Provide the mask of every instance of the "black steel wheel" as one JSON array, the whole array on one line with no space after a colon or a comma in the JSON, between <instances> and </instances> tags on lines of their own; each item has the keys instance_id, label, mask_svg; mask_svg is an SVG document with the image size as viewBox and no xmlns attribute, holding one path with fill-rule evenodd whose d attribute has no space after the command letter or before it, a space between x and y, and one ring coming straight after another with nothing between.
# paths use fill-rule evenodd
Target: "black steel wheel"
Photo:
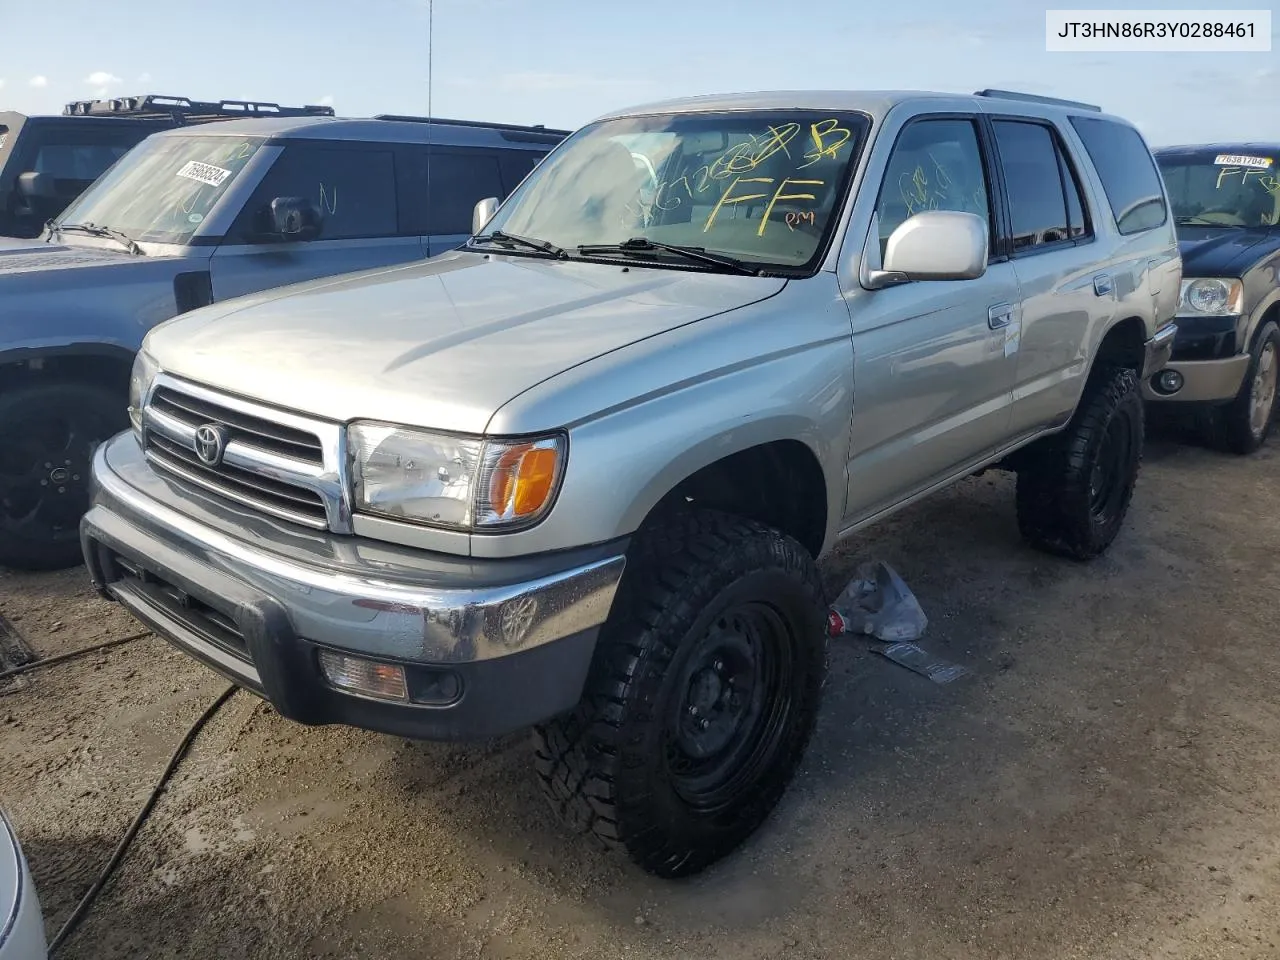
<instances>
[{"instance_id":1,"label":"black steel wheel","mask_svg":"<svg viewBox=\"0 0 1280 960\"><path fill-rule=\"evenodd\" d=\"M79 522L88 506L91 458L98 445L128 426L126 400L106 389L90 385L62 382L31 384L0 396L0 565L31 570L66 568L80 563Z\"/></svg>"},{"instance_id":2,"label":"black steel wheel","mask_svg":"<svg viewBox=\"0 0 1280 960\"><path fill-rule=\"evenodd\" d=\"M823 595L813 559L796 541L761 524L711 511L687 511L637 535L610 619L603 629L583 699L575 711L535 730L537 768L547 797L567 823L627 852L636 863L658 876L677 877L700 871L733 851L763 823L784 793L811 737L828 660Z\"/></svg>"},{"instance_id":3,"label":"black steel wheel","mask_svg":"<svg viewBox=\"0 0 1280 960\"><path fill-rule=\"evenodd\" d=\"M1092 375L1072 421L1063 432L1042 442L1024 458L1018 472L1016 493L1018 525L1025 539L1039 550L1080 560L1089 560L1105 552L1120 531L1131 501L1141 464L1145 431L1144 408L1135 371L1127 368L1103 368Z\"/></svg>"}]
</instances>

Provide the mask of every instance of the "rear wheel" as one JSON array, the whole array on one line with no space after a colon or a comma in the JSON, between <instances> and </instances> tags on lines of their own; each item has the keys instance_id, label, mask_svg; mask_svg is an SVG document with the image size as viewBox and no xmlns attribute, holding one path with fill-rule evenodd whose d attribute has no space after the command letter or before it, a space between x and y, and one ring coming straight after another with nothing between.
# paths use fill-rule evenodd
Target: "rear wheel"
<instances>
[{"instance_id":1,"label":"rear wheel","mask_svg":"<svg viewBox=\"0 0 1280 960\"><path fill-rule=\"evenodd\" d=\"M537 770L551 804L571 826L626 851L641 867L661 877L676 877L698 872L734 850L760 826L785 792L813 731L826 669L826 640L822 590L813 560L796 541L760 524L710 511L692 511L639 534L610 619L603 629L584 696L575 712L535 730Z\"/></svg>"},{"instance_id":2,"label":"rear wheel","mask_svg":"<svg viewBox=\"0 0 1280 960\"><path fill-rule=\"evenodd\" d=\"M1080 560L1092 559L1106 550L1120 531L1137 481L1144 441L1144 409L1136 373L1129 368L1103 368L1095 373L1068 428L1045 442L1043 447L1019 470L1016 491L1018 525L1025 539L1040 550Z\"/></svg>"},{"instance_id":3,"label":"rear wheel","mask_svg":"<svg viewBox=\"0 0 1280 960\"><path fill-rule=\"evenodd\" d=\"M1250 363L1239 393L1231 403L1216 411L1216 421L1212 427L1213 438L1217 446L1235 454L1248 455L1260 448L1267 440L1275 420L1280 372L1280 330L1274 322L1269 322L1259 331L1252 349Z\"/></svg>"},{"instance_id":4,"label":"rear wheel","mask_svg":"<svg viewBox=\"0 0 1280 960\"><path fill-rule=\"evenodd\" d=\"M79 520L87 509L91 460L96 446L128 426L126 403L121 396L105 388L79 383L51 382L31 385L0 395L0 565L30 570L67 568L80 563Z\"/></svg>"}]
</instances>

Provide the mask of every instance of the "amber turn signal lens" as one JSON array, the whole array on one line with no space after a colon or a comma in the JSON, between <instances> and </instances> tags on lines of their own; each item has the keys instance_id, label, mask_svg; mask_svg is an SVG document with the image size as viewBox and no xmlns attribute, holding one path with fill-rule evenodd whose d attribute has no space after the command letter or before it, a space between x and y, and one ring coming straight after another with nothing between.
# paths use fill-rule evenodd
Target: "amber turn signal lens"
<instances>
[{"instance_id":1,"label":"amber turn signal lens","mask_svg":"<svg viewBox=\"0 0 1280 960\"><path fill-rule=\"evenodd\" d=\"M559 458L559 447L555 442L541 441L534 443L521 443L504 450L494 465L489 484L490 508L495 516L505 519L515 519L533 516L546 505L554 490Z\"/></svg>"}]
</instances>

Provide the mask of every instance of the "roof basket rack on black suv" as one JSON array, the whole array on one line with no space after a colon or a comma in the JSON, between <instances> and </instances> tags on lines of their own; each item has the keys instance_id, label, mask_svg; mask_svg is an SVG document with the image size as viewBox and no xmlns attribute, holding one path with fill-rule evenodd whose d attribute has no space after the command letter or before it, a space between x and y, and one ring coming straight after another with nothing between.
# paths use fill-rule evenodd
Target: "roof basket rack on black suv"
<instances>
[{"instance_id":1,"label":"roof basket rack on black suv","mask_svg":"<svg viewBox=\"0 0 1280 960\"><path fill-rule=\"evenodd\" d=\"M974 92L976 96L1039 103L1058 106L1072 107L1097 112L1101 112L1100 106L1082 102L1039 95L1019 92L988 88Z\"/></svg>"},{"instance_id":2,"label":"roof basket rack on black suv","mask_svg":"<svg viewBox=\"0 0 1280 960\"><path fill-rule=\"evenodd\" d=\"M196 101L188 98L159 95L143 95L94 100L77 101L66 104L63 110L64 116L105 116L170 119L178 123L189 123L238 117L282 117L335 116L332 106L310 105L299 107L282 107L276 103L238 100Z\"/></svg>"}]
</instances>

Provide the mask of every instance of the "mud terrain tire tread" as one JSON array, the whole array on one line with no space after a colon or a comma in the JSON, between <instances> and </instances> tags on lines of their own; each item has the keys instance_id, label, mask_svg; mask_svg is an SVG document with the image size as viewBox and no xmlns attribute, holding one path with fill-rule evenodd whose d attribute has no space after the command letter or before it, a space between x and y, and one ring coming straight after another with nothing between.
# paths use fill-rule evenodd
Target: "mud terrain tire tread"
<instances>
[{"instance_id":1,"label":"mud terrain tire tread","mask_svg":"<svg viewBox=\"0 0 1280 960\"><path fill-rule=\"evenodd\" d=\"M786 790L813 732L828 664L823 591L813 558L798 542L760 523L711 510L686 509L637 534L609 621L603 626L581 703L571 713L534 729L535 767L551 806L574 832L592 835L608 848L622 848L639 866L663 878L695 874L735 849L763 823ZM758 576L764 569L793 594L775 601L793 612L788 624L798 640L802 689L784 733L784 741L750 799L712 824L690 813L655 769L662 767L660 744L663 712L672 694L662 683L684 648L697 638L714 599L747 577Z\"/></svg>"},{"instance_id":2,"label":"mud terrain tire tread","mask_svg":"<svg viewBox=\"0 0 1280 960\"><path fill-rule=\"evenodd\" d=\"M1109 547L1123 525L1136 484L1143 454L1144 407L1135 370L1123 367L1107 367L1096 370L1068 427L1060 434L1049 439L1018 473L1016 489L1016 512L1020 533L1032 546L1047 553L1084 561L1097 557ZM1129 418L1133 433L1129 472L1121 499L1109 522L1102 523L1092 514L1090 488L1092 466L1110 426L1115 417Z\"/></svg>"}]
</instances>

